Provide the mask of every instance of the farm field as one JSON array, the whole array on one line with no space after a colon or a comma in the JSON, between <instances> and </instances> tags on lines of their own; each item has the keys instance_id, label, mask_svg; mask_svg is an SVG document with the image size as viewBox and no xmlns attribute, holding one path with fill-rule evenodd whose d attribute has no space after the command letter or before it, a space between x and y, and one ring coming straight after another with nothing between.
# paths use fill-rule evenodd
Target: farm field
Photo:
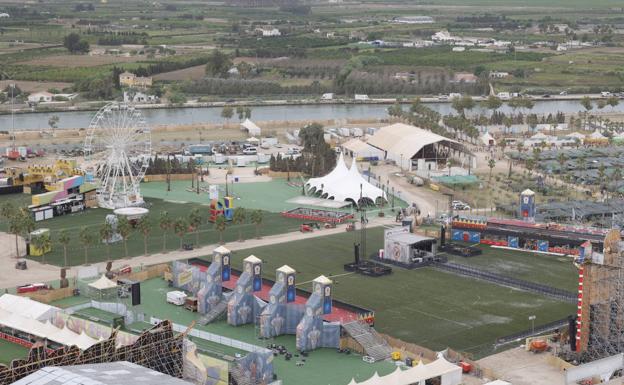
<instances>
[{"instance_id":1,"label":"farm field","mask_svg":"<svg viewBox=\"0 0 624 385\"><path fill-rule=\"evenodd\" d=\"M449 274L429 268L414 270L394 269L391 275L379 278L364 277L350 273L345 273L342 266L353 259L353 242L359 241L357 232L326 236L321 239L297 241L279 245L260 247L233 253L232 262L234 267L240 268L243 259L252 254L263 260L265 274L270 274L278 267L287 264L297 270L298 286L309 290L311 280L322 274L334 279L334 298L374 310L376 314L376 327L378 331L437 350L450 346L455 349L471 353L478 357L491 353L492 345L497 338L530 328L527 317L534 314L541 324L564 318L574 311L574 305L560 302L537 295ZM369 253L382 247L383 230L379 228L368 229L367 245ZM522 265L524 272L519 277L533 276L528 271L537 271L560 263L547 260L540 266L532 267L530 258L524 265L515 260L516 256L508 256L510 260ZM500 259L505 260L506 256L501 254ZM517 276L510 270L509 275Z\"/></svg>"},{"instance_id":2,"label":"farm field","mask_svg":"<svg viewBox=\"0 0 624 385\"><path fill-rule=\"evenodd\" d=\"M206 76L205 65L196 66L164 73L153 76L155 80L168 81L178 81L197 80L201 80Z\"/></svg>"},{"instance_id":3,"label":"farm field","mask_svg":"<svg viewBox=\"0 0 624 385\"><path fill-rule=\"evenodd\" d=\"M64 55L56 55L38 58L18 63L19 65L36 66L67 67L71 68L82 67L96 67L101 65L118 64L129 63L147 60L147 56L143 55L138 55L127 57L122 56L106 55L93 56L85 55L76 55L66 54Z\"/></svg>"}]
</instances>

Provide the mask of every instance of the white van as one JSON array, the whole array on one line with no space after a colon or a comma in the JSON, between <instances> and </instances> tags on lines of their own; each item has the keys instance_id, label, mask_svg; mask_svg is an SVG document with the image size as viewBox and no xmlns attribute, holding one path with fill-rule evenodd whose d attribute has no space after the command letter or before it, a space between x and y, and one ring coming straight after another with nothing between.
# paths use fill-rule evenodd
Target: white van
<instances>
[{"instance_id":1,"label":"white van","mask_svg":"<svg viewBox=\"0 0 624 385\"><path fill-rule=\"evenodd\" d=\"M167 292L166 299L167 302L175 305L180 306L184 305L187 296L184 292L180 291L169 291L171 292Z\"/></svg>"}]
</instances>

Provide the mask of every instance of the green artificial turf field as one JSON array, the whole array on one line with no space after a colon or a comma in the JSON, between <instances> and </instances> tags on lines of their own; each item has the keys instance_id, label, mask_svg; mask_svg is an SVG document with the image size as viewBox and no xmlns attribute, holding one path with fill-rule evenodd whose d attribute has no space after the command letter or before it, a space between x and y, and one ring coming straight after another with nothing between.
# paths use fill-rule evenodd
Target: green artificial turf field
<instances>
[{"instance_id":1,"label":"green artificial turf field","mask_svg":"<svg viewBox=\"0 0 624 385\"><path fill-rule=\"evenodd\" d=\"M29 349L19 345L0 339L0 364L9 365L12 360L26 357L28 353Z\"/></svg>"},{"instance_id":2,"label":"green artificial turf field","mask_svg":"<svg viewBox=\"0 0 624 385\"><path fill-rule=\"evenodd\" d=\"M344 272L343 264L352 261L353 243L359 236L359 232L327 236L319 239L304 240L234 252L232 262L234 267L241 268L242 259L251 254L263 259L265 276L271 276L275 269L286 263L298 271L297 280L300 287L310 290L310 281L321 274L332 277L335 286L334 295L336 299L374 310L376 314L376 328L381 332L434 349L442 349L448 346L480 356L489 352L496 338L504 336L530 328L528 315L536 315L538 325L566 317L574 311L574 306L537 295L454 275L429 268L414 270L395 268L392 275L378 278L365 277ZM475 265L486 264L498 257L501 263L508 259L518 267L498 273L552 285L551 281L544 282L540 274L549 269L567 271L557 259L547 258L537 261L531 257L521 261L521 256L511 252L499 254L499 250L489 249L485 255L463 261ZM367 245L369 254L382 247L383 232L381 228L368 229ZM557 286L567 287L567 279L562 272L561 280ZM570 271L569 280L574 281L574 272Z\"/></svg>"}]
</instances>

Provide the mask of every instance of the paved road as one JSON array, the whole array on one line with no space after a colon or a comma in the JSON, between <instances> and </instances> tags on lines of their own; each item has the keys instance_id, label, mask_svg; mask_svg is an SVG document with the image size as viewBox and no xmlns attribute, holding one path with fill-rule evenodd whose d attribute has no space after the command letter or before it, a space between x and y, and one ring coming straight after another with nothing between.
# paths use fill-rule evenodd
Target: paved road
<instances>
[{"instance_id":1,"label":"paved road","mask_svg":"<svg viewBox=\"0 0 624 385\"><path fill-rule=\"evenodd\" d=\"M7 288L29 283L54 281L59 278L59 267L28 260L28 271L14 270L15 254L14 247L0 249L0 263L6 268L0 269L0 288ZM133 267L163 263L197 257L212 255L213 250L220 245L214 244L188 251L173 251L166 253L158 253L146 256L140 256L128 259L121 259L113 261L113 268L129 265ZM340 225L334 229L323 229L309 233L293 232L264 237L260 239L252 239L241 242L231 242L224 246L231 250L242 250L256 247L312 238L345 232L345 225ZM394 224L394 217L388 216L383 218L373 217L369 219L369 228ZM14 244L14 239L12 235L0 232L0 244L7 245ZM104 272L106 262L96 264L100 270ZM72 268L68 274L69 278L76 275L76 268ZM24 251L24 246L19 248Z\"/></svg>"}]
</instances>

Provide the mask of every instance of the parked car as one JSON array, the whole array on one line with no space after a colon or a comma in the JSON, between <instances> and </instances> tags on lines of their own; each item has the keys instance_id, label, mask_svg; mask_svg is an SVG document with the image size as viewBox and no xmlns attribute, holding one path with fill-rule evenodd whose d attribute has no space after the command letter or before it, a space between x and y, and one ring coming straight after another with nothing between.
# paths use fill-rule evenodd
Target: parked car
<instances>
[{"instance_id":1,"label":"parked car","mask_svg":"<svg viewBox=\"0 0 624 385\"><path fill-rule=\"evenodd\" d=\"M248 155L256 155L257 153L257 148L255 147L248 147L243 150L243 154Z\"/></svg>"}]
</instances>

